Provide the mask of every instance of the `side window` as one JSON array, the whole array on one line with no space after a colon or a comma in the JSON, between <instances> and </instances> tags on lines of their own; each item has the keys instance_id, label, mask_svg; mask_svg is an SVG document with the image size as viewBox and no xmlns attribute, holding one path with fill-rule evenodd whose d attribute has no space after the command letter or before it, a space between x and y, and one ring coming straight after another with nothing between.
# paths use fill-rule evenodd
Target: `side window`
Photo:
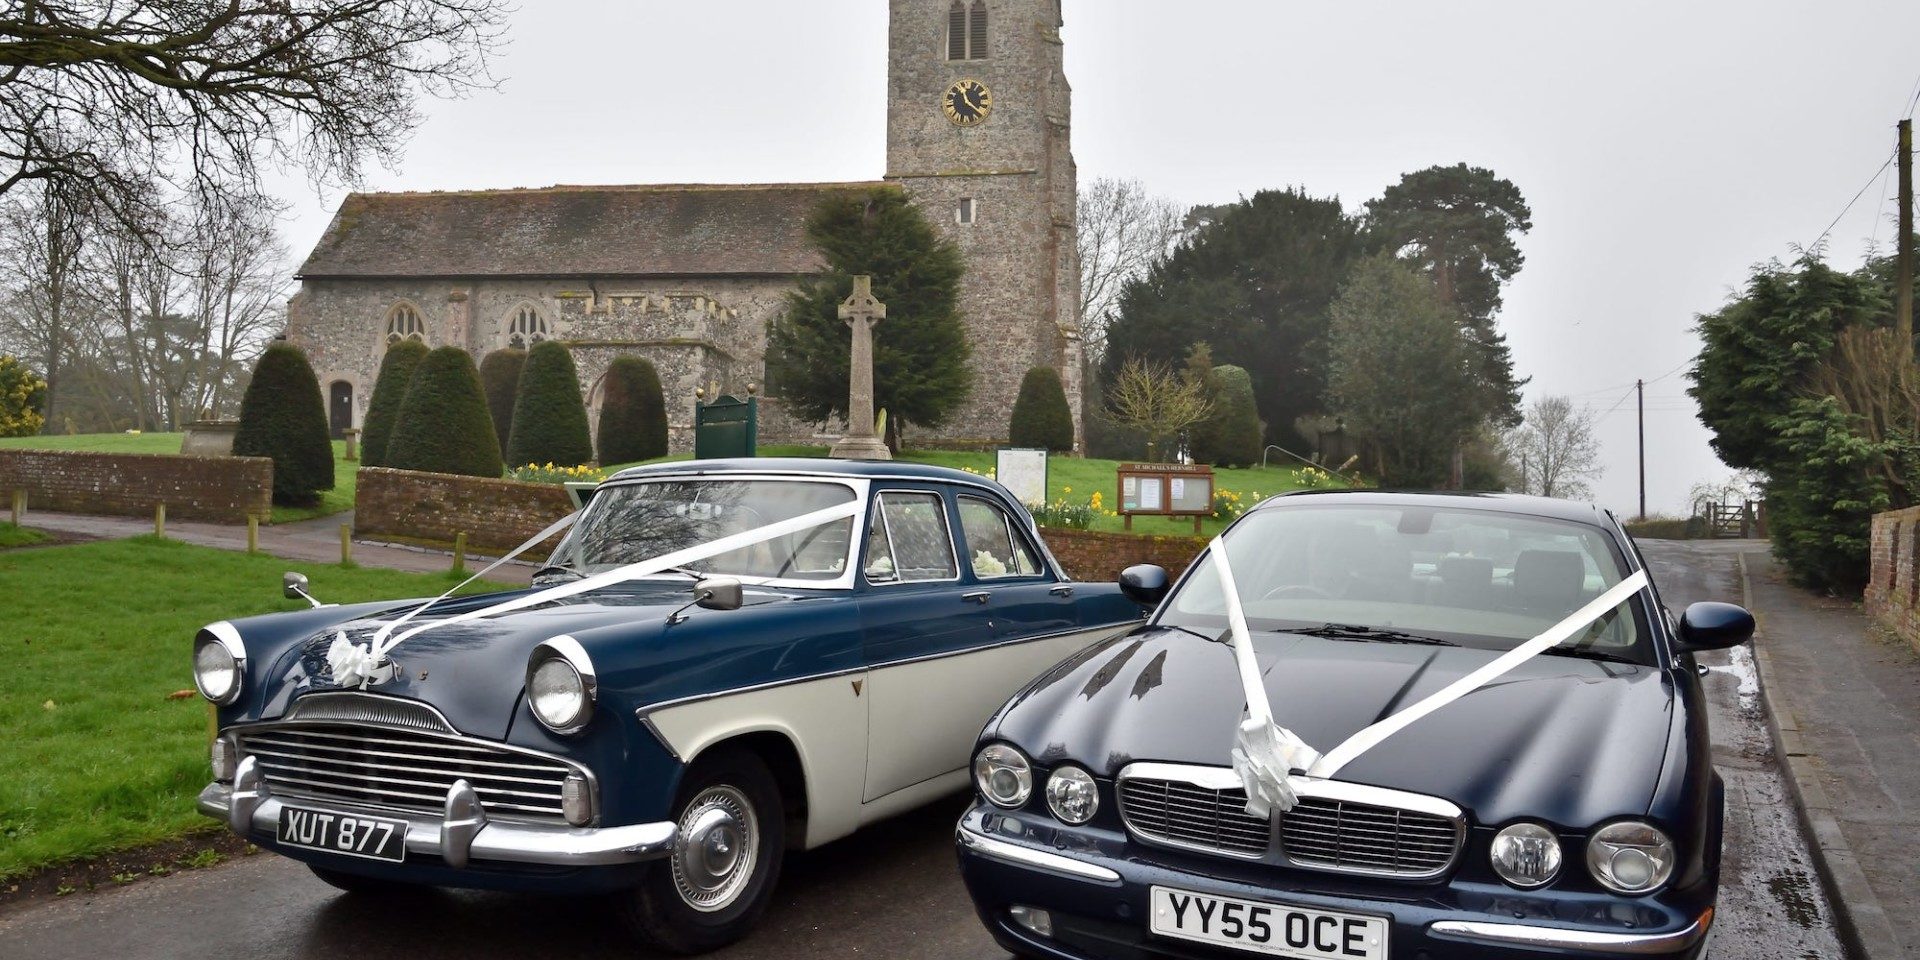
<instances>
[{"instance_id":1,"label":"side window","mask_svg":"<svg viewBox=\"0 0 1920 960\"><path fill-rule=\"evenodd\" d=\"M944 506L939 496L931 493L893 491L880 493L876 499L863 566L867 577L872 582L900 582L950 580L958 577Z\"/></svg>"},{"instance_id":2,"label":"side window","mask_svg":"<svg viewBox=\"0 0 1920 960\"><path fill-rule=\"evenodd\" d=\"M971 569L975 576L982 579L1034 575L1040 573L1042 569L1030 544L1015 526L1010 516L1000 507L988 501L964 496L959 499L959 514Z\"/></svg>"}]
</instances>

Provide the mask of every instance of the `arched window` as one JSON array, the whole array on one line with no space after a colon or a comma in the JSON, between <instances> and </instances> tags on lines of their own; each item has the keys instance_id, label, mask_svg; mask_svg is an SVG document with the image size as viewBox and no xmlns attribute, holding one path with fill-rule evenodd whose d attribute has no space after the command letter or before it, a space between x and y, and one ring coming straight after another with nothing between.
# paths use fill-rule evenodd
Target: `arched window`
<instances>
[{"instance_id":1,"label":"arched window","mask_svg":"<svg viewBox=\"0 0 1920 960\"><path fill-rule=\"evenodd\" d=\"M424 343L426 339L426 327L418 312L412 305L403 303L394 307L389 316L387 324L386 343L391 346L403 340L410 339Z\"/></svg>"},{"instance_id":2,"label":"arched window","mask_svg":"<svg viewBox=\"0 0 1920 960\"><path fill-rule=\"evenodd\" d=\"M524 349L530 348L532 344L549 339L550 333L546 319L530 304L523 304L515 312L509 322L507 332L507 343L509 347Z\"/></svg>"},{"instance_id":3,"label":"arched window","mask_svg":"<svg viewBox=\"0 0 1920 960\"><path fill-rule=\"evenodd\" d=\"M985 0L974 0L970 5L962 0L954 0L949 8L947 31L947 51L949 60L978 60L987 58L987 9Z\"/></svg>"}]
</instances>

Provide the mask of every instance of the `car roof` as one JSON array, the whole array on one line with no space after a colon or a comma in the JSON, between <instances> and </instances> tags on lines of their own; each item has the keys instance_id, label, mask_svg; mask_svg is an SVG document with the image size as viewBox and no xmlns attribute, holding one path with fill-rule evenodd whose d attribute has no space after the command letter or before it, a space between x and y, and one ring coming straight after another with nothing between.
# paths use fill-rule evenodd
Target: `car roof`
<instances>
[{"instance_id":1,"label":"car roof","mask_svg":"<svg viewBox=\"0 0 1920 960\"><path fill-rule=\"evenodd\" d=\"M1609 516L1605 510L1591 503L1536 496L1502 493L1450 491L1326 490L1293 491L1262 501L1255 509L1275 509L1307 503L1331 501L1371 505L1423 506L1452 509L1473 509L1526 515L1610 527Z\"/></svg>"},{"instance_id":2,"label":"car roof","mask_svg":"<svg viewBox=\"0 0 1920 960\"><path fill-rule=\"evenodd\" d=\"M991 482L990 478L953 468L907 462L798 458L767 457L670 461L628 468L615 475L610 481L658 475L732 473L786 473L856 477L906 478L934 481L955 481L978 485Z\"/></svg>"}]
</instances>

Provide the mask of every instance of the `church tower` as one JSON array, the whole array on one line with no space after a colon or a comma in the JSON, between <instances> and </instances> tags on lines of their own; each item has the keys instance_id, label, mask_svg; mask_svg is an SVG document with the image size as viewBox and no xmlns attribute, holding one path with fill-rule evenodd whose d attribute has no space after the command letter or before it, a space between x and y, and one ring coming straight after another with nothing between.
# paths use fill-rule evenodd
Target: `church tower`
<instances>
[{"instance_id":1,"label":"church tower","mask_svg":"<svg viewBox=\"0 0 1920 960\"><path fill-rule=\"evenodd\" d=\"M956 242L967 263L960 301L972 351L974 391L963 409L938 433L943 439L1003 443L1020 382L1029 369L1043 365L1059 370L1074 417L1077 443L1083 444L1078 260L1076 246L1076 173L1070 147L1070 88L1064 76L1060 0L890 0L890 48L886 179L904 188L935 226Z\"/></svg>"}]
</instances>

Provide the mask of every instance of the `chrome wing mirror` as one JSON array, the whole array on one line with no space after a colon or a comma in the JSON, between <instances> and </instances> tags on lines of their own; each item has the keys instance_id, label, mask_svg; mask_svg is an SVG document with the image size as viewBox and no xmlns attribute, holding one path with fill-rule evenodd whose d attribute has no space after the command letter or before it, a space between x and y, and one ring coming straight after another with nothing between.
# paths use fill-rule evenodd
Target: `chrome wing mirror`
<instances>
[{"instance_id":1,"label":"chrome wing mirror","mask_svg":"<svg viewBox=\"0 0 1920 960\"><path fill-rule=\"evenodd\" d=\"M741 581L734 577L704 577L693 585L693 600L680 608L668 617L667 623L671 625L680 623L688 619L686 611L693 606L720 611L739 609L743 604L743 587Z\"/></svg>"},{"instance_id":2,"label":"chrome wing mirror","mask_svg":"<svg viewBox=\"0 0 1920 960\"><path fill-rule=\"evenodd\" d=\"M309 579L299 572L289 571L283 574L283 596L289 599L305 599L315 609L324 605L313 597L309 591Z\"/></svg>"}]
</instances>

